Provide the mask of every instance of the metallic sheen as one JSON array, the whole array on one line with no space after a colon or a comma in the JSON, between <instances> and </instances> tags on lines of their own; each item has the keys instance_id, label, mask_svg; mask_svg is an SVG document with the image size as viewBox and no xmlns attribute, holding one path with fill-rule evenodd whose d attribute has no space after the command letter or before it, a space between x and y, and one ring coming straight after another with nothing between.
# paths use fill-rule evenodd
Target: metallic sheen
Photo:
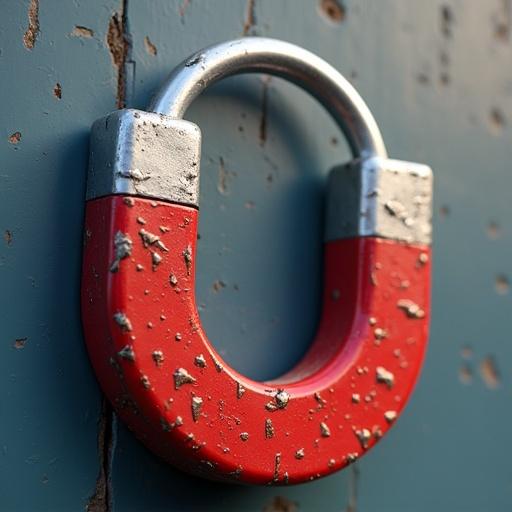
<instances>
[{"instance_id":1,"label":"metallic sheen","mask_svg":"<svg viewBox=\"0 0 512 512\"><path fill-rule=\"evenodd\" d=\"M208 87L223 78L242 73L267 73L289 80L310 93L324 106L338 124L345 135L355 157L368 158L374 156L387 157L385 146L378 126L368 107L355 89L336 69L319 57L300 47L280 40L258 37L248 37L214 45L201 50L185 60L173 70L149 106L149 110L167 115L180 120L192 101Z\"/></svg>"},{"instance_id":2,"label":"metallic sheen","mask_svg":"<svg viewBox=\"0 0 512 512\"><path fill-rule=\"evenodd\" d=\"M201 136L199 128L194 124L184 120L174 119L164 115L129 109L114 112L95 122L92 128L87 193L87 200L114 194L128 194L156 198L198 207Z\"/></svg>"},{"instance_id":3,"label":"metallic sheen","mask_svg":"<svg viewBox=\"0 0 512 512\"><path fill-rule=\"evenodd\" d=\"M373 236L403 241L408 243L431 244L432 171L427 165L388 159L373 158L365 160L354 160L345 165L334 168L331 172L328 191L325 240L329 241L360 236Z\"/></svg>"}]
</instances>

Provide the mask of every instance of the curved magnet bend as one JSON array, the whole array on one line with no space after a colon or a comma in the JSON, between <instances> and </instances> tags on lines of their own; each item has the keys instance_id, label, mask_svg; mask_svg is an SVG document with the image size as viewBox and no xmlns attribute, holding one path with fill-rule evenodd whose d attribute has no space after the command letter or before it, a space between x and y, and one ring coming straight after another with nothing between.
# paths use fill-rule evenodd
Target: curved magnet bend
<instances>
[{"instance_id":1,"label":"curved magnet bend","mask_svg":"<svg viewBox=\"0 0 512 512\"><path fill-rule=\"evenodd\" d=\"M97 121L93 128L86 211L82 291L82 316L87 347L100 384L121 418L153 452L181 469L211 479L252 484L295 484L323 477L350 464L380 440L401 413L417 379L426 349L430 303L430 234L431 170L424 165L385 159L372 146L356 147L357 154L375 156L358 159L332 170L328 188L323 305L321 321L314 342L303 360L287 374L269 383L254 382L228 366L216 352L201 327L194 295L200 149L200 131L194 124L158 113L123 109ZM178 69L208 65L211 50L203 50ZM225 43L230 49L240 45L257 46L258 38L248 38L241 43ZM173 104L164 91L154 105ZM186 93L182 109L172 110L180 116L193 96ZM368 141L368 133L353 137L352 141ZM182 72L175 72L185 90Z\"/></svg>"}]
</instances>

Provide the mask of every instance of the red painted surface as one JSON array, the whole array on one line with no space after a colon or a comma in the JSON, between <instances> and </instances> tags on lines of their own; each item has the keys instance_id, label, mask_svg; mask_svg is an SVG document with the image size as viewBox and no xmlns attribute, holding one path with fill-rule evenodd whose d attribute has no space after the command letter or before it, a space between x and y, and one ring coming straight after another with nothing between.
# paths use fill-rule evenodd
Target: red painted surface
<instances>
[{"instance_id":1,"label":"red painted surface","mask_svg":"<svg viewBox=\"0 0 512 512\"><path fill-rule=\"evenodd\" d=\"M373 446L384 435L403 408L419 374L426 347L430 291L430 249L425 246L413 246L375 238L361 238L331 242L325 245L325 278L323 316L311 350L294 370L273 383L253 382L227 366L211 345L201 327L194 298L194 269L198 211L193 208L144 199L113 196L90 201L87 205L82 292L82 315L88 349L100 383L121 418L151 450L179 468L208 478L254 484L294 484L325 476L346 466ZM116 261L115 237L118 232L132 254Z\"/></svg>"}]
</instances>

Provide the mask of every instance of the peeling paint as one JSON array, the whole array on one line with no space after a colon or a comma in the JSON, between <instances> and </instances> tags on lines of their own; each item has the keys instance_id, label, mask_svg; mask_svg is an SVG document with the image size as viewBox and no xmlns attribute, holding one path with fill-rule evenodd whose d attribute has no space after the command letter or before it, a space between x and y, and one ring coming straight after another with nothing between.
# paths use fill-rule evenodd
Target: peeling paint
<instances>
[{"instance_id":1,"label":"peeling paint","mask_svg":"<svg viewBox=\"0 0 512 512\"><path fill-rule=\"evenodd\" d=\"M156 56L158 52L157 53L157 48L155 44L150 40L149 36L145 36L144 41L144 45L147 53L152 56Z\"/></svg>"},{"instance_id":2,"label":"peeling paint","mask_svg":"<svg viewBox=\"0 0 512 512\"><path fill-rule=\"evenodd\" d=\"M98 445L99 471L95 486L94 492L87 501L85 508L86 512L110 512L112 509L112 484L111 480L112 460L114 445L116 422L116 418L109 403L106 398L103 398L98 425Z\"/></svg>"},{"instance_id":3,"label":"peeling paint","mask_svg":"<svg viewBox=\"0 0 512 512\"><path fill-rule=\"evenodd\" d=\"M95 32L91 29L87 27L79 25L75 25L74 29L73 30L70 35L73 37L85 38L88 39L93 37Z\"/></svg>"},{"instance_id":4,"label":"peeling paint","mask_svg":"<svg viewBox=\"0 0 512 512\"><path fill-rule=\"evenodd\" d=\"M10 135L8 139L11 144L18 144L21 140L22 136L21 132L17 131Z\"/></svg>"},{"instance_id":5,"label":"peeling paint","mask_svg":"<svg viewBox=\"0 0 512 512\"><path fill-rule=\"evenodd\" d=\"M490 355L484 358L481 362L479 368L481 377L483 381L487 388L491 389L495 389L499 387L500 383L500 375L497 366L495 358Z\"/></svg>"}]
</instances>

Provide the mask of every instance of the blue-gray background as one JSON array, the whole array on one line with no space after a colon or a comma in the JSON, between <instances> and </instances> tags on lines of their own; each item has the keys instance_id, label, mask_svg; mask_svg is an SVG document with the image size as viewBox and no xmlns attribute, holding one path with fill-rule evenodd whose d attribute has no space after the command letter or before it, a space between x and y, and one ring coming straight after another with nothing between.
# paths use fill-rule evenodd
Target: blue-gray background
<instances>
[{"instance_id":1,"label":"blue-gray background","mask_svg":"<svg viewBox=\"0 0 512 512\"><path fill-rule=\"evenodd\" d=\"M511 1L366 0L338 2L344 9L314 0L128 0L38 0L38 30L33 48L26 48L23 37L29 25L29 2L0 0L0 285L0 511L210 511L449 512L511 511L512 507L512 452L509 441L512 420L511 301L508 278L512 270L511 191L512 50ZM129 107L143 108L171 68L195 50L212 43L249 34L281 38L306 47L329 61L352 81L372 109L393 157L429 163L435 171L433 318L428 357L412 402L390 435L352 469L312 484L284 489L231 487L200 481L167 467L144 449L122 425L113 424L112 440L101 407L102 398L84 350L79 311L81 240L89 128L93 120L116 108L119 69L112 60L107 37L112 16L124 11L126 45L121 80L127 85L122 97ZM201 214L197 288L202 320L217 349L236 368L258 379L276 376L296 362L311 341L318 317L321 275L322 195L328 168L350 158L341 136L323 110L303 93L277 79L249 76L226 80L197 101L187 116L201 126L204 138L201 177ZM108 438L98 444L98 427Z\"/></svg>"}]
</instances>

